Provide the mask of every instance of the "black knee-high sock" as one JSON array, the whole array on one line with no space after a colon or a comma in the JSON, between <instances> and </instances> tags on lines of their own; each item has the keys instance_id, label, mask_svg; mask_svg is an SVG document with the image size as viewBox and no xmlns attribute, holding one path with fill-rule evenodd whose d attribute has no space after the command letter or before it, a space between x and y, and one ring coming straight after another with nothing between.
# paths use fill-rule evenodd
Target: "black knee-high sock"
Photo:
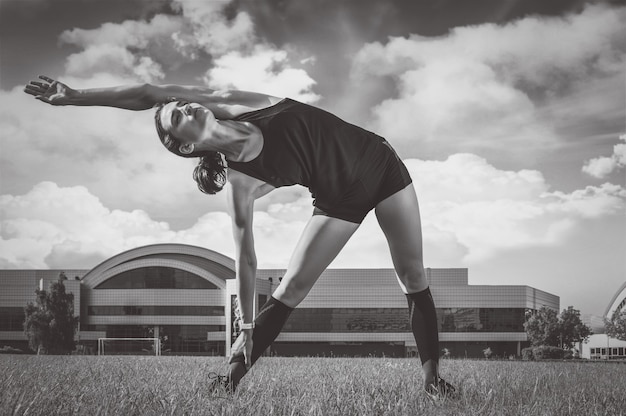
<instances>
[{"instance_id":1,"label":"black knee-high sock","mask_svg":"<svg viewBox=\"0 0 626 416\"><path fill-rule=\"evenodd\" d=\"M253 346L251 360L252 366L276 338L293 310L293 308L289 307L273 297L271 297L261 308L255 320L255 326L252 337L253 341ZM230 367L230 374L229 374L233 390L247 371L244 364L245 360L244 355L233 357Z\"/></svg>"},{"instance_id":2,"label":"black knee-high sock","mask_svg":"<svg viewBox=\"0 0 626 416\"><path fill-rule=\"evenodd\" d=\"M437 319L436 311L433 299L429 287L428 289L415 293L406 295L408 302L411 326L414 337L416 341L422 366L427 361L432 360L437 364L439 359L439 345Z\"/></svg>"}]
</instances>

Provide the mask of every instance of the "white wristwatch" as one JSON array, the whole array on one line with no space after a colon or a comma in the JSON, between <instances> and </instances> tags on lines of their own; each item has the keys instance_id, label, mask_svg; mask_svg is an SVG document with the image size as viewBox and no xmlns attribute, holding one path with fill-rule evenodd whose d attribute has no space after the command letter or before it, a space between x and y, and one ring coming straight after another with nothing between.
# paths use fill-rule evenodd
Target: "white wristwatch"
<instances>
[{"instance_id":1,"label":"white wristwatch","mask_svg":"<svg viewBox=\"0 0 626 416\"><path fill-rule=\"evenodd\" d=\"M248 330L256 328L255 327L255 323L253 322L249 323L241 323L240 325L240 329L244 330Z\"/></svg>"}]
</instances>

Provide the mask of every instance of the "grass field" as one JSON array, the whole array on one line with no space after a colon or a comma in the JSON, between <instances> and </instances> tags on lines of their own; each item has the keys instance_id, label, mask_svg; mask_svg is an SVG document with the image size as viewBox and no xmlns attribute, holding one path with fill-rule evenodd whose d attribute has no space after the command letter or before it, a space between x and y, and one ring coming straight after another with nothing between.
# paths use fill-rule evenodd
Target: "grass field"
<instances>
[{"instance_id":1,"label":"grass field","mask_svg":"<svg viewBox=\"0 0 626 416\"><path fill-rule=\"evenodd\" d=\"M0 415L47 415L70 414L94 416L101 415L410 415L626 415L626 395L624 391L626 376L626 364L614 363L444 360L441 367L443 376L459 388L460 394L457 399L437 404L430 401L421 392L421 372L417 359L360 358L262 358L242 382L237 392L231 396L213 397L207 394L208 373L212 371L224 373L226 366L223 358L122 356L44 356L0 355Z\"/></svg>"}]
</instances>

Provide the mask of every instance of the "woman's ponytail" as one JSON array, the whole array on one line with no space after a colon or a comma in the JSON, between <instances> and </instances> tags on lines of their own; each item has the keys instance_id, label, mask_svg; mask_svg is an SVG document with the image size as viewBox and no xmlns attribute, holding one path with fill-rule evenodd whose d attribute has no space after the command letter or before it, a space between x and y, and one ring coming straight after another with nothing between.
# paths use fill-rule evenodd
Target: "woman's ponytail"
<instances>
[{"instance_id":1,"label":"woman's ponytail","mask_svg":"<svg viewBox=\"0 0 626 416\"><path fill-rule=\"evenodd\" d=\"M226 182L227 177L226 172L227 166L223 156L221 153L213 151L196 152L191 154L181 153L180 149L181 142L176 138L162 128L160 121L160 113L164 105L160 103L155 114L155 123L158 135L163 145L171 152L179 156L187 158L196 157L201 158L193 173L193 177L197 184L201 192L208 194L214 194L222 190Z\"/></svg>"},{"instance_id":2,"label":"woman's ponytail","mask_svg":"<svg viewBox=\"0 0 626 416\"><path fill-rule=\"evenodd\" d=\"M222 190L226 182L226 166L222 154L218 152L210 151L212 152L202 152L199 162L193 173L193 177L197 184L201 192L208 194L214 194Z\"/></svg>"}]
</instances>

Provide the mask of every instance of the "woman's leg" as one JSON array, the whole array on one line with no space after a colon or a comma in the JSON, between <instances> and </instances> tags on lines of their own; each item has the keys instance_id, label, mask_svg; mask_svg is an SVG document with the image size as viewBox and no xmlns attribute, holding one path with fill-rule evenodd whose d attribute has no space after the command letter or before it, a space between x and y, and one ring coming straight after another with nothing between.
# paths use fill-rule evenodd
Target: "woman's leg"
<instances>
[{"instance_id":1,"label":"woman's leg","mask_svg":"<svg viewBox=\"0 0 626 416\"><path fill-rule=\"evenodd\" d=\"M360 225L358 224L322 215L314 215L307 224L293 253L287 269L280 284L273 294L273 297L290 307L295 308L306 296L321 274L335 258Z\"/></svg>"},{"instance_id":2,"label":"woman's leg","mask_svg":"<svg viewBox=\"0 0 626 416\"><path fill-rule=\"evenodd\" d=\"M409 307L412 331L415 337L423 367L426 386L436 383L438 378L438 360L439 354L437 320L435 307L431 296L427 279L425 275L422 254L422 239L421 224L418 201L413 185L409 185L402 190L385 199L376 206L376 216L388 242L394 266L401 288L406 295Z\"/></svg>"},{"instance_id":3,"label":"woman's leg","mask_svg":"<svg viewBox=\"0 0 626 416\"><path fill-rule=\"evenodd\" d=\"M304 299L321 274L340 251L359 226L359 224L321 215L315 215L309 221L295 249L285 274L282 279L280 284L265 305L261 307L255 321L255 328L253 332L253 346L251 364L255 362L276 338L293 309ZM243 362L243 353L235 352L231 358L230 377L231 388L234 389L247 371Z\"/></svg>"}]
</instances>

